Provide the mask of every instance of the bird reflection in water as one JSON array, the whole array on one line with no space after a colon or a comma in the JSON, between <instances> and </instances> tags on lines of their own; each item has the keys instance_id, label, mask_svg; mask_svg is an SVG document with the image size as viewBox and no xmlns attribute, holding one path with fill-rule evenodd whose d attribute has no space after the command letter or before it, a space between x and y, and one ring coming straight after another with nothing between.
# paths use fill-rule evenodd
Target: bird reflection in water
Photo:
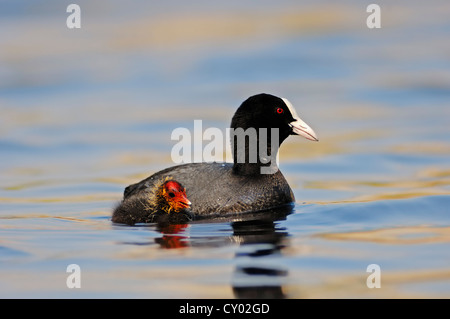
<instances>
[{"instance_id":1,"label":"bird reflection in water","mask_svg":"<svg viewBox=\"0 0 450 319\"><path fill-rule=\"evenodd\" d=\"M154 240L163 248L168 249L192 247L215 247L239 243L235 256L236 265L231 284L236 298L269 298L278 299L286 297L282 287L288 274L287 268L279 264L281 254L286 245L286 238L289 234L284 228L280 228L276 221L287 219L285 217L293 212L293 206L290 205L262 212L250 213L245 216L241 214L238 221L229 216L233 232L232 236L221 236L197 239L192 233L188 236L184 233L188 224L168 225L158 225L157 229L163 236ZM223 222L226 217L218 221Z\"/></svg>"},{"instance_id":2,"label":"bird reflection in water","mask_svg":"<svg viewBox=\"0 0 450 319\"><path fill-rule=\"evenodd\" d=\"M183 234L185 230L188 226L188 224L176 224L172 225L168 224L169 225L157 225L157 229L163 236L155 239L155 242L159 244L163 248L169 249L189 247L190 245L187 236Z\"/></svg>"},{"instance_id":3,"label":"bird reflection in water","mask_svg":"<svg viewBox=\"0 0 450 319\"><path fill-rule=\"evenodd\" d=\"M293 210L292 206L288 206L280 209L267 211L258 220L241 221L233 223L234 236L240 238L240 246L235 254L236 266L232 281L233 291L236 298L253 298L258 299L269 298L278 299L286 297L282 287L288 272L287 268L279 264L281 254L286 245L286 239L288 232L283 228L279 227L276 221L285 219Z\"/></svg>"}]
</instances>

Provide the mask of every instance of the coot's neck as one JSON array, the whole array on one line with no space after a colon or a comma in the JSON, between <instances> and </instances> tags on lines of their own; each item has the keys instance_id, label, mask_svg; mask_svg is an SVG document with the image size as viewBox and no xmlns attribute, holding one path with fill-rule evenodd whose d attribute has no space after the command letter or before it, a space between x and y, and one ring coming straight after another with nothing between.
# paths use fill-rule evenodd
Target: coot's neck
<instances>
[{"instance_id":1,"label":"coot's neck","mask_svg":"<svg viewBox=\"0 0 450 319\"><path fill-rule=\"evenodd\" d=\"M276 163L272 165L255 163L234 163L233 168L233 173L237 175L254 175L254 176L266 174L272 174L277 172L278 171L278 167Z\"/></svg>"},{"instance_id":2,"label":"coot's neck","mask_svg":"<svg viewBox=\"0 0 450 319\"><path fill-rule=\"evenodd\" d=\"M278 149L282 142L287 136L280 136L278 129L268 129L264 128L260 129L250 128L245 129L239 128L231 129L231 135L230 135L234 161L233 172L238 175L249 175L272 174L278 172L277 159Z\"/></svg>"}]
</instances>

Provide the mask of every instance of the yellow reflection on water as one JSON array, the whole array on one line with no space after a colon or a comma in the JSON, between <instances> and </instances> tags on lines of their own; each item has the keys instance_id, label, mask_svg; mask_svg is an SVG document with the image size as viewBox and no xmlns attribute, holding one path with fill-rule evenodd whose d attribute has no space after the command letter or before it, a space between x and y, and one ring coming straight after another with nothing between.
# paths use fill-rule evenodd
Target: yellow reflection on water
<instances>
[{"instance_id":1,"label":"yellow reflection on water","mask_svg":"<svg viewBox=\"0 0 450 319\"><path fill-rule=\"evenodd\" d=\"M437 269L432 271L424 270L383 271L381 287L378 289L369 289L366 284L367 273L333 276L329 274L325 275L317 274L318 278L322 277L320 283L310 283L306 282L299 285L290 284L285 287L286 292L290 298L389 298L447 298L450 296L437 292L431 293L420 288L423 285L438 283L445 283L450 281L450 270L446 269ZM411 287L418 287L412 291ZM311 277L311 272L307 274ZM298 277L303 276L298 273Z\"/></svg>"},{"instance_id":2,"label":"yellow reflection on water","mask_svg":"<svg viewBox=\"0 0 450 319\"><path fill-rule=\"evenodd\" d=\"M391 152L395 153L410 154L415 154L419 153L424 154L435 154L446 155L450 154L450 144L442 142L433 141L421 142L423 143L417 142L405 142L401 144L396 145L391 148Z\"/></svg>"},{"instance_id":3,"label":"yellow reflection on water","mask_svg":"<svg viewBox=\"0 0 450 319\"><path fill-rule=\"evenodd\" d=\"M71 203L83 203L97 201L111 201L119 199L116 193L103 193L97 192L94 194L79 195L69 196L47 197L28 197L24 198L16 197L0 197L0 203L58 203L62 202Z\"/></svg>"},{"instance_id":4,"label":"yellow reflection on water","mask_svg":"<svg viewBox=\"0 0 450 319\"><path fill-rule=\"evenodd\" d=\"M450 195L450 171L446 169L438 167L425 167L418 171L413 176L403 179L388 180L389 176L383 177L373 175L374 180L318 180L305 182L304 189L316 189L340 191L354 192L358 192L359 194L342 202L365 202L383 200L388 200L403 199L437 195Z\"/></svg>"},{"instance_id":5,"label":"yellow reflection on water","mask_svg":"<svg viewBox=\"0 0 450 319\"><path fill-rule=\"evenodd\" d=\"M334 240L366 241L387 244L415 244L438 243L445 243L450 242L450 227L440 227L418 226L412 227L384 228L374 230L334 233L318 234L317 236L322 238Z\"/></svg>"},{"instance_id":6,"label":"yellow reflection on water","mask_svg":"<svg viewBox=\"0 0 450 319\"><path fill-rule=\"evenodd\" d=\"M144 18L137 18L132 22L118 30L119 35L111 41L113 47L126 49L148 47L156 48L179 47L187 44L212 43L219 43L229 40L236 40L249 37L268 32L281 32L285 34L315 32L324 30L329 31L344 27L355 21L352 8L340 6L332 10L328 7L326 11L321 8L300 9L292 8L288 11L277 10L265 11L252 10L238 14L234 12L210 12L206 14L179 13L152 19Z\"/></svg>"}]
</instances>

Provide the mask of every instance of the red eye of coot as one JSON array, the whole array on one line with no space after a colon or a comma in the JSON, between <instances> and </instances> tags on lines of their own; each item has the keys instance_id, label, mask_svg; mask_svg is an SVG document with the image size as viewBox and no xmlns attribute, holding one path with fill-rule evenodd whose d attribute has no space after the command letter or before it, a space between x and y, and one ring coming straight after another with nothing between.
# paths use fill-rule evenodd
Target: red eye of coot
<instances>
[{"instance_id":1,"label":"red eye of coot","mask_svg":"<svg viewBox=\"0 0 450 319\"><path fill-rule=\"evenodd\" d=\"M277 108L276 112L279 114L281 114L285 111L281 108Z\"/></svg>"}]
</instances>

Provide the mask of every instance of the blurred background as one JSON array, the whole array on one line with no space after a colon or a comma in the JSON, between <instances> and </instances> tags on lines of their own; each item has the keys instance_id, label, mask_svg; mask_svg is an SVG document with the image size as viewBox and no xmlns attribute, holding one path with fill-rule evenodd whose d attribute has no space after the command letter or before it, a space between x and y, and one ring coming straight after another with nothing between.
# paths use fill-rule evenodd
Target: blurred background
<instances>
[{"instance_id":1,"label":"blurred background","mask_svg":"<svg viewBox=\"0 0 450 319\"><path fill-rule=\"evenodd\" d=\"M450 297L450 124L450 4L446 1L376 1L381 8L381 29L369 29L366 24L368 1L164 1L75 1L81 8L81 29L69 29L66 25L68 1L44 0L0 0L0 269L1 297L84 297L217 298L242 297L242 287L270 287L266 296L294 298L362 297L373 298L420 297ZM203 119L203 127L227 128L236 109L248 96L263 92L289 98L301 117L319 134L319 144L291 136L280 149L280 166L297 199L294 214L258 229L224 222L191 225L163 231L151 225L131 227L111 225L110 211L121 198L124 187L174 163L169 156L174 143L170 133L177 127L193 128L194 119ZM79 263L83 276L82 288L73 290L65 286L67 264ZM379 263L383 276L382 289L366 288L367 264ZM259 259L253 256L262 249L272 252ZM248 269L276 270L255 273Z\"/></svg>"}]
</instances>

